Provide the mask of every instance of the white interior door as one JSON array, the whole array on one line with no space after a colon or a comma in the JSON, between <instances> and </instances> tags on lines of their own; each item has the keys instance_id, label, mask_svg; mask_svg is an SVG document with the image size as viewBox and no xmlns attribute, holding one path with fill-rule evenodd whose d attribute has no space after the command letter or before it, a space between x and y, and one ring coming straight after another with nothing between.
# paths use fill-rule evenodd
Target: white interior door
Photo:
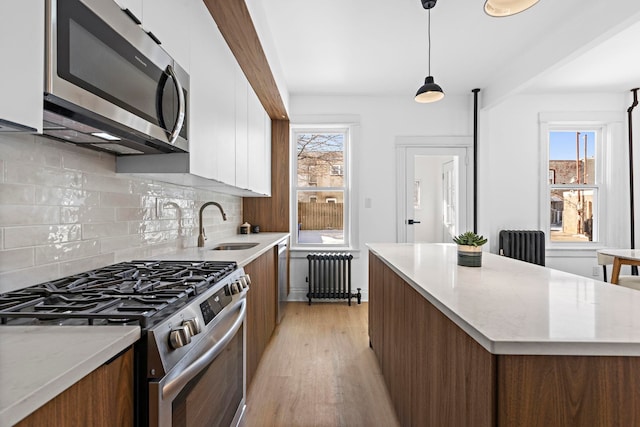
<instances>
[{"instance_id":1,"label":"white interior door","mask_svg":"<svg viewBox=\"0 0 640 427\"><path fill-rule=\"evenodd\" d=\"M455 235L459 234L457 230L458 214L457 198L458 188L458 184L456 166L453 159L442 164L442 192L443 196L442 215L442 242L450 242Z\"/></svg>"},{"instance_id":2,"label":"white interior door","mask_svg":"<svg viewBox=\"0 0 640 427\"><path fill-rule=\"evenodd\" d=\"M413 243L451 243L451 237L467 226L468 210L470 204L467 188L471 186L467 178L471 176L467 159L468 147L398 147L398 241Z\"/></svg>"}]
</instances>

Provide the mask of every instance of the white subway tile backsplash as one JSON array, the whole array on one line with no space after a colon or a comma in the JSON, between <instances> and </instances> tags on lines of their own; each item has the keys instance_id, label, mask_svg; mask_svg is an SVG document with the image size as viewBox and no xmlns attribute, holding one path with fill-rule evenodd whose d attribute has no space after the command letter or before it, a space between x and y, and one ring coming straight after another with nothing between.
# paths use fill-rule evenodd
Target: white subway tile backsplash
<instances>
[{"instance_id":1,"label":"white subway tile backsplash","mask_svg":"<svg viewBox=\"0 0 640 427\"><path fill-rule=\"evenodd\" d=\"M59 208L54 206L16 205L7 204L9 205L0 204L0 221L2 221L2 226L17 226L24 225L47 224L59 224L60 216Z\"/></svg>"},{"instance_id":2,"label":"white subway tile backsplash","mask_svg":"<svg viewBox=\"0 0 640 427\"><path fill-rule=\"evenodd\" d=\"M204 221L209 239L219 239L236 234L242 218L242 199L239 197L148 180L141 177L115 173L115 157L106 153L96 152L45 138L26 135L0 134L0 293L123 261L135 259L147 259L195 245L198 233L198 211L203 202L214 201L221 203L229 219L223 222L217 207L209 207L205 212Z\"/></svg>"},{"instance_id":3,"label":"white subway tile backsplash","mask_svg":"<svg viewBox=\"0 0 640 427\"><path fill-rule=\"evenodd\" d=\"M0 186L0 193L3 204L26 205L33 205L35 200L35 187L31 185L5 183L1 183Z\"/></svg>"},{"instance_id":4,"label":"white subway tile backsplash","mask_svg":"<svg viewBox=\"0 0 640 427\"><path fill-rule=\"evenodd\" d=\"M127 178L129 177L116 175L115 172L112 176L96 175L89 173L85 173L84 189L104 192L108 192L132 194L133 193L132 189L131 180Z\"/></svg>"},{"instance_id":5,"label":"white subway tile backsplash","mask_svg":"<svg viewBox=\"0 0 640 427\"><path fill-rule=\"evenodd\" d=\"M97 223L112 222L116 217L116 208L85 207L60 207L60 223Z\"/></svg>"},{"instance_id":6,"label":"white subway tile backsplash","mask_svg":"<svg viewBox=\"0 0 640 427\"><path fill-rule=\"evenodd\" d=\"M21 269L11 269L11 271L0 273L0 293L10 292L11 291L38 284L43 282L57 279L63 276L60 271L59 264L47 264Z\"/></svg>"},{"instance_id":7,"label":"white subway tile backsplash","mask_svg":"<svg viewBox=\"0 0 640 427\"><path fill-rule=\"evenodd\" d=\"M141 198L140 194L113 193L111 192L102 192L100 198L100 206L105 207L116 207L120 208L127 207L141 207ZM147 196L142 196L143 200Z\"/></svg>"},{"instance_id":8,"label":"white subway tile backsplash","mask_svg":"<svg viewBox=\"0 0 640 427\"><path fill-rule=\"evenodd\" d=\"M100 200L100 193L93 191L87 191L75 188L47 187L37 187L35 193L35 204L44 205L71 206L99 206Z\"/></svg>"},{"instance_id":9,"label":"white subway tile backsplash","mask_svg":"<svg viewBox=\"0 0 640 427\"><path fill-rule=\"evenodd\" d=\"M99 239L118 236L125 236L129 234L129 226L127 222L108 222L104 223L92 223L82 224L82 239Z\"/></svg>"},{"instance_id":10,"label":"white subway tile backsplash","mask_svg":"<svg viewBox=\"0 0 640 427\"><path fill-rule=\"evenodd\" d=\"M19 249L9 249L0 251L0 272L4 272L16 269L30 267L35 265L34 254L33 248L23 248Z\"/></svg>"},{"instance_id":11,"label":"white subway tile backsplash","mask_svg":"<svg viewBox=\"0 0 640 427\"><path fill-rule=\"evenodd\" d=\"M115 169L115 157L106 153L102 153L95 151L87 150L73 146L77 150L64 152L62 155L62 167L65 169L72 169L82 171L91 171L92 174L96 174L111 175Z\"/></svg>"},{"instance_id":12,"label":"white subway tile backsplash","mask_svg":"<svg viewBox=\"0 0 640 427\"><path fill-rule=\"evenodd\" d=\"M149 221L154 219L155 210L150 208L115 208L115 217L116 221L133 221L138 220Z\"/></svg>"},{"instance_id":13,"label":"white subway tile backsplash","mask_svg":"<svg viewBox=\"0 0 640 427\"><path fill-rule=\"evenodd\" d=\"M68 225L29 226L23 227L8 227L4 229L4 240L6 249L45 245L52 244L72 242L81 240L81 227L78 223Z\"/></svg>"},{"instance_id":14,"label":"white subway tile backsplash","mask_svg":"<svg viewBox=\"0 0 640 427\"><path fill-rule=\"evenodd\" d=\"M83 175L81 172L41 166L36 166L23 162L12 162L10 161L5 163L5 177L7 183L15 183L73 188L81 188L83 185Z\"/></svg>"},{"instance_id":15,"label":"white subway tile backsplash","mask_svg":"<svg viewBox=\"0 0 640 427\"><path fill-rule=\"evenodd\" d=\"M63 277L84 272L90 270L100 268L115 263L115 258L113 253L108 254L103 254L81 258L65 262L59 263L59 277Z\"/></svg>"},{"instance_id":16,"label":"white subway tile backsplash","mask_svg":"<svg viewBox=\"0 0 640 427\"><path fill-rule=\"evenodd\" d=\"M35 247L35 260L37 264L43 264L64 261L96 255L100 253L100 244L98 240L93 240L89 241L82 241L40 246Z\"/></svg>"},{"instance_id":17,"label":"white subway tile backsplash","mask_svg":"<svg viewBox=\"0 0 640 427\"><path fill-rule=\"evenodd\" d=\"M101 253L106 253L115 252L120 250L133 248L141 246L142 240L139 236L134 236L134 237L127 235L128 236L110 237L100 239L101 249Z\"/></svg>"}]
</instances>

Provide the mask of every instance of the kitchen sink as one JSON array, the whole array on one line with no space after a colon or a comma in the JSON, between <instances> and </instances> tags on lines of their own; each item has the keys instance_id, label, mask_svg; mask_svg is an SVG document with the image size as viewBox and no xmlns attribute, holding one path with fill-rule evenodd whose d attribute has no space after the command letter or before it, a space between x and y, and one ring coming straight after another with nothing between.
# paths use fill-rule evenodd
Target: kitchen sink
<instances>
[{"instance_id":1,"label":"kitchen sink","mask_svg":"<svg viewBox=\"0 0 640 427\"><path fill-rule=\"evenodd\" d=\"M254 247L258 245L260 243L245 243L239 242L241 243L223 243L219 244L213 248L211 249L214 250L240 250L249 249Z\"/></svg>"}]
</instances>

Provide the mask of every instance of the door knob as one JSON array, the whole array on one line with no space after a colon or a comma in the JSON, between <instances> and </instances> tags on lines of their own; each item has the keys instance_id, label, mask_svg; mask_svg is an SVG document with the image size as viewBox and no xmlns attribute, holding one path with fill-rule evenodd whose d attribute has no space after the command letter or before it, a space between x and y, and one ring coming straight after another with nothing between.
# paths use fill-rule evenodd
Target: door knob
<instances>
[{"instance_id":1,"label":"door knob","mask_svg":"<svg viewBox=\"0 0 640 427\"><path fill-rule=\"evenodd\" d=\"M420 221L416 221L412 219L408 219L407 222L407 224L411 225L415 224L419 224L421 223Z\"/></svg>"}]
</instances>

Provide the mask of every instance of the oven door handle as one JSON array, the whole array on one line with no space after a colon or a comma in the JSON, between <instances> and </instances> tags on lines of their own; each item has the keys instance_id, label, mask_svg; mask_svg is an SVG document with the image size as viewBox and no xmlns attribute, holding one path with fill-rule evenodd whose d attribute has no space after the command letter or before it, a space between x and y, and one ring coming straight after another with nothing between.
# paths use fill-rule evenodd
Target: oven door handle
<instances>
[{"instance_id":1,"label":"oven door handle","mask_svg":"<svg viewBox=\"0 0 640 427\"><path fill-rule=\"evenodd\" d=\"M166 382L162 388L162 396L164 400L168 396L172 396L180 392L186 384L195 377L219 355L232 339L244 321L246 313L246 298L243 298L239 304L241 305L239 312L236 319L231 327L218 342L177 375Z\"/></svg>"}]
</instances>

